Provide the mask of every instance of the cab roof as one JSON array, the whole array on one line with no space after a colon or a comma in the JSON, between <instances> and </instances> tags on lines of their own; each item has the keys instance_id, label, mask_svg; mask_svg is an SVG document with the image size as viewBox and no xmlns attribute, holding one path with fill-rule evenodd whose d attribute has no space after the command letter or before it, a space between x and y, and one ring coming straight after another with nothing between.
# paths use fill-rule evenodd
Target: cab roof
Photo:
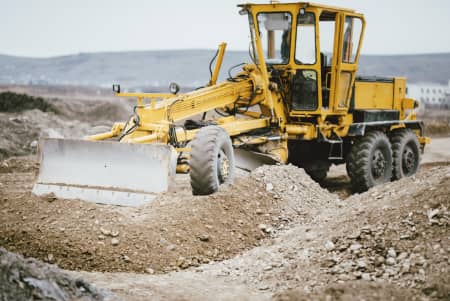
<instances>
[{"instance_id":1,"label":"cab roof","mask_svg":"<svg viewBox=\"0 0 450 301\"><path fill-rule=\"evenodd\" d=\"M239 4L238 7L248 8L249 7L274 6L279 7L292 5L296 5L303 8L312 7L335 12L346 12L355 13L356 11L351 9L338 7L324 5L308 2L295 2L281 3L277 1L272 1L274 2L263 4L249 3Z\"/></svg>"}]
</instances>

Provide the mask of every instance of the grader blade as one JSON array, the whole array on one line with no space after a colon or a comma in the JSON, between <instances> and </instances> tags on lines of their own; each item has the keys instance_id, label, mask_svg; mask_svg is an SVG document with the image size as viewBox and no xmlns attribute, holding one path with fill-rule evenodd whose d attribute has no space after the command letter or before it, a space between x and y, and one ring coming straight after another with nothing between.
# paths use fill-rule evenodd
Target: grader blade
<instances>
[{"instance_id":1,"label":"grader blade","mask_svg":"<svg viewBox=\"0 0 450 301\"><path fill-rule=\"evenodd\" d=\"M40 169L38 177L33 189L33 193L40 196L53 194L57 197L67 199L78 199L98 203L129 206L138 206L150 201L159 193L167 191L174 182L177 155L173 148L164 144L129 144L106 141L93 142L82 140L56 139L46 139L40 142Z\"/></svg>"},{"instance_id":2,"label":"grader blade","mask_svg":"<svg viewBox=\"0 0 450 301\"><path fill-rule=\"evenodd\" d=\"M243 149L234 149L235 161L235 166L240 169L250 172L263 165L274 165L280 163L273 158L269 155L251 151Z\"/></svg>"}]
</instances>

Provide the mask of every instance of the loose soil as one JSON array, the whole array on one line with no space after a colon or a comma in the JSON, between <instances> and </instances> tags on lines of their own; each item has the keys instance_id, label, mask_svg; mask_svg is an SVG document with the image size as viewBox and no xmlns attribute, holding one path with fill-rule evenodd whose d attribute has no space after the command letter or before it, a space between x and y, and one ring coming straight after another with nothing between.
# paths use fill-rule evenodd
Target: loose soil
<instances>
[{"instance_id":1,"label":"loose soil","mask_svg":"<svg viewBox=\"0 0 450 301\"><path fill-rule=\"evenodd\" d=\"M11 159L3 162L0 177L2 199L0 205L1 219L0 244L12 251L58 264L63 269L118 272L123 271L144 272L151 270L158 273L181 269L206 263L230 258L243 251L259 245L261 240L294 219L307 220L315 210L332 199L301 170L292 166L277 166L278 172L268 173L267 166L258 170L251 176L242 178L233 185L223 188L219 193L204 197L193 197L187 187L180 192L164 194L148 205L137 208L131 208L100 205L87 202L35 197L30 192L38 165L32 158L24 159ZM295 204L290 192L296 193L296 198L303 196L306 202ZM188 181L182 178L180 182L181 186ZM285 179L281 185L275 185L281 179ZM296 181L303 178L300 185ZM306 191L301 187L309 187Z\"/></svg>"},{"instance_id":2,"label":"loose soil","mask_svg":"<svg viewBox=\"0 0 450 301\"><path fill-rule=\"evenodd\" d=\"M308 222L290 224L257 247L229 260L207 264L184 271L157 276L122 273L80 273L100 287L106 287L128 300L140 300L150 296L154 300L209 300L211 295L218 296L218 300L319 300L385 300L389 295L389 300L448 300L450 296L449 262L450 244L450 165L440 164L436 166L425 166L416 177L403 179L349 198L344 201L327 205Z\"/></svg>"},{"instance_id":3,"label":"loose soil","mask_svg":"<svg viewBox=\"0 0 450 301\"><path fill-rule=\"evenodd\" d=\"M71 97L69 93L62 96L56 95L41 97L37 92L34 97L23 93L24 89L15 88L13 93L0 87L0 160L15 156L23 156L32 154L36 152L39 139L48 137L53 138L71 137L77 138L96 133L109 131L114 122L126 120L132 112L132 102L125 100L99 98L99 100L86 99L77 93Z\"/></svg>"}]
</instances>

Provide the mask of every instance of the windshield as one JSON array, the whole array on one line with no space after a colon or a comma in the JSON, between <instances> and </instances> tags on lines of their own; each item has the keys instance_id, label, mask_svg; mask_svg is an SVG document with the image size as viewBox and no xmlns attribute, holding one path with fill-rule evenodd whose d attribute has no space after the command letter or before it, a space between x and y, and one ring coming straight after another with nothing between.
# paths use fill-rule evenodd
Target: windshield
<instances>
[{"instance_id":1,"label":"windshield","mask_svg":"<svg viewBox=\"0 0 450 301\"><path fill-rule=\"evenodd\" d=\"M265 57L266 64L286 64L289 62L292 19L291 14L287 12L282 12L278 13L259 13L257 16L259 33Z\"/></svg>"}]
</instances>

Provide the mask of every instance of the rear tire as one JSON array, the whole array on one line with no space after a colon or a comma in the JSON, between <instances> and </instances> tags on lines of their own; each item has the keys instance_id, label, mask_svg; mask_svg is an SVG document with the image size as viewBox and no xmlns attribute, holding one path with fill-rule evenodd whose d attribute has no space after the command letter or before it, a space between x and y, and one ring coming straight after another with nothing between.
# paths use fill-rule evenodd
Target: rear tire
<instances>
[{"instance_id":1,"label":"rear tire","mask_svg":"<svg viewBox=\"0 0 450 301\"><path fill-rule=\"evenodd\" d=\"M415 133L410 129L402 129L392 132L390 138L392 146L393 160L393 165L392 180L396 180L414 175L417 171L419 166L420 160L420 145L417 137Z\"/></svg>"},{"instance_id":2,"label":"rear tire","mask_svg":"<svg viewBox=\"0 0 450 301\"><path fill-rule=\"evenodd\" d=\"M228 134L223 128L216 126L207 126L200 129L192 141L191 147L190 166L190 174L191 186L193 195L208 195L218 191L220 185L232 182L234 175L234 153L231 140Z\"/></svg>"},{"instance_id":3,"label":"rear tire","mask_svg":"<svg viewBox=\"0 0 450 301\"><path fill-rule=\"evenodd\" d=\"M386 135L380 131L371 131L354 143L347 158L347 165L348 175L350 176L353 189L356 192L362 192L367 190L376 185L389 182L392 176L392 156L391 145Z\"/></svg>"}]
</instances>

